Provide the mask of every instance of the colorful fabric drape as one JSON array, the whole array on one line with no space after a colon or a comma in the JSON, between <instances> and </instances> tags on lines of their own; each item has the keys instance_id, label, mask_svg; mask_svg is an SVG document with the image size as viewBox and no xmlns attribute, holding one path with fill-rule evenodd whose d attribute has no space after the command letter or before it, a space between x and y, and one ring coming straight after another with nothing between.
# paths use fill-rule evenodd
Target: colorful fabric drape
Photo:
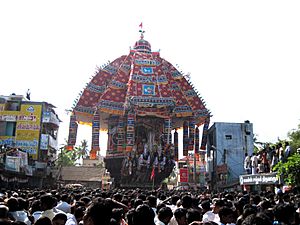
<instances>
[{"instance_id":1,"label":"colorful fabric drape","mask_svg":"<svg viewBox=\"0 0 300 225\"><path fill-rule=\"evenodd\" d=\"M118 116L113 115L115 116L110 116L108 120L108 136L107 151L107 155L109 155L113 154L113 152L117 150L117 136L116 136L118 120Z\"/></svg>"},{"instance_id":2,"label":"colorful fabric drape","mask_svg":"<svg viewBox=\"0 0 300 225\"><path fill-rule=\"evenodd\" d=\"M118 121L117 138L118 136L117 141L117 150L119 153L123 152L124 148L124 143L125 133L124 118L121 116L120 116Z\"/></svg>"},{"instance_id":3,"label":"colorful fabric drape","mask_svg":"<svg viewBox=\"0 0 300 225\"><path fill-rule=\"evenodd\" d=\"M178 134L177 130L175 130L174 135L174 160L177 161L178 161Z\"/></svg>"},{"instance_id":4,"label":"colorful fabric drape","mask_svg":"<svg viewBox=\"0 0 300 225\"><path fill-rule=\"evenodd\" d=\"M113 141L112 137L113 139L111 131L112 129L112 125L110 124L108 124L108 131L107 136L108 134L107 147L107 153L108 155L112 154L113 148L113 142L111 141Z\"/></svg>"},{"instance_id":5,"label":"colorful fabric drape","mask_svg":"<svg viewBox=\"0 0 300 225\"><path fill-rule=\"evenodd\" d=\"M194 153L197 160L199 160L199 130L198 125L195 130L195 149Z\"/></svg>"},{"instance_id":6,"label":"colorful fabric drape","mask_svg":"<svg viewBox=\"0 0 300 225\"><path fill-rule=\"evenodd\" d=\"M92 150L97 151L101 150L100 149L99 144L100 128L100 115L98 110L96 110L96 111L93 118L92 127Z\"/></svg>"},{"instance_id":7,"label":"colorful fabric drape","mask_svg":"<svg viewBox=\"0 0 300 225\"><path fill-rule=\"evenodd\" d=\"M184 121L183 126L183 156L188 156L188 145L189 141L188 130L188 122L186 121Z\"/></svg>"},{"instance_id":8,"label":"colorful fabric drape","mask_svg":"<svg viewBox=\"0 0 300 225\"><path fill-rule=\"evenodd\" d=\"M76 143L77 133L78 125L76 119L76 117L74 113L72 113L72 115L70 117L69 129L68 144L67 149L69 150L73 150L73 148Z\"/></svg>"},{"instance_id":9,"label":"colorful fabric drape","mask_svg":"<svg viewBox=\"0 0 300 225\"><path fill-rule=\"evenodd\" d=\"M203 150L207 149L206 148L207 138L208 134L208 130L210 121L210 117L207 117L205 120L205 122L203 128L203 132L202 136L201 145L200 149Z\"/></svg>"},{"instance_id":10,"label":"colorful fabric drape","mask_svg":"<svg viewBox=\"0 0 300 225\"><path fill-rule=\"evenodd\" d=\"M126 139L126 152L128 152L132 151L134 144L134 135L135 129L134 131L135 125L135 113L133 112L128 112L127 118L127 122Z\"/></svg>"},{"instance_id":11,"label":"colorful fabric drape","mask_svg":"<svg viewBox=\"0 0 300 225\"><path fill-rule=\"evenodd\" d=\"M188 148L190 152L191 151L194 149L195 131L195 120L193 119L192 118L189 122L189 144Z\"/></svg>"},{"instance_id":12,"label":"colorful fabric drape","mask_svg":"<svg viewBox=\"0 0 300 225\"><path fill-rule=\"evenodd\" d=\"M170 145L172 140L171 133L171 118L165 118L164 121L164 140L165 138L164 142L169 145L169 143Z\"/></svg>"}]
</instances>

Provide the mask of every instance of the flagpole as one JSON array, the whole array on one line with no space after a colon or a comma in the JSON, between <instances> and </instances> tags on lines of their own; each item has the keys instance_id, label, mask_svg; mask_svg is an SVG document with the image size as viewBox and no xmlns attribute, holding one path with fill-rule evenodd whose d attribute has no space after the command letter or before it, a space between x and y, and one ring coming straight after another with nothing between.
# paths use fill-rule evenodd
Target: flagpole
<instances>
[{"instance_id":1,"label":"flagpole","mask_svg":"<svg viewBox=\"0 0 300 225\"><path fill-rule=\"evenodd\" d=\"M151 173L150 178L152 181L152 189L154 189L155 181L155 168L153 164Z\"/></svg>"},{"instance_id":2,"label":"flagpole","mask_svg":"<svg viewBox=\"0 0 300 225\"><path fill-rule=\"evenodd\" d=\"M155 180L155 176L153 177L152 190L154 190Z\"/></svg>"}]
</instances>

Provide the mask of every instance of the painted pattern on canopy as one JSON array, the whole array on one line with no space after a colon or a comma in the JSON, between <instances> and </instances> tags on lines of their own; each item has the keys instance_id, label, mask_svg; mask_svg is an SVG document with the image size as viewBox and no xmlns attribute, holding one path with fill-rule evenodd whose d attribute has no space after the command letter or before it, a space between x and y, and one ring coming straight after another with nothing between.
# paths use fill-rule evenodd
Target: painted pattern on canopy
<instances>
[{"instance_id":1,"label":"painted pattern on canopy","mask_svg":"<svg viewBox=\"0 0 300 225\"><path fill-rule=\"evenodd\" d=\"M159 52L151 52L151 44L142 38L135 43L134 49L130 50L130 54L122 56L100 69L87 85L74 108L74 112L76 116L76 120L81 123L91 123L95 112L98 108L101 114L101 119L106 118L108 114L117 115L124 115L129 109L133 109L138 116L154 116L164 118L171 116L173 119L194 116L196 122L199 126L204 123L206 118L210 116L202 100L195 90L190 82L170 63L161 57Z\"/></svg>"}]
</instances>

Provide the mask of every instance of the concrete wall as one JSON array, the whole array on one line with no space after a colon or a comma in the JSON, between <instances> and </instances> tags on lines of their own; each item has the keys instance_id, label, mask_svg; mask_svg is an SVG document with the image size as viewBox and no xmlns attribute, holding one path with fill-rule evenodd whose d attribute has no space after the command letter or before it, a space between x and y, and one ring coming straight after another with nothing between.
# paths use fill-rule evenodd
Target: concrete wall
<instances>
[{"instance_id":1,"label":"concrete wall","mask_svg":"<svg viewBox=\"0 0 300 225\"><path fill-rule=\"evenodd\" d=\"M62 167L61 170L61 180L64 181L75 181L79 182L90 181L96 181L100 182L104 173L105 173L105 168L91 167L81 167L71 166L69 167Z\"/></svg>"},{"instance_id":2,"label":"concrete wall","mask_svg":"<svg viewBox=\"0 0 300 225\"><path fill-rule=\"evenodd\" d=\"M233 123L215 122L209 130L208 149L214 149L210 152L215 151L215 166L223 164L227 164L228 168L228 182L239 179L239 175L244 174L244 170L243 165L245 153L252 154L254 145L253 144L253 124L247 122L243 123Z\"/></svg>"}]
</instances>

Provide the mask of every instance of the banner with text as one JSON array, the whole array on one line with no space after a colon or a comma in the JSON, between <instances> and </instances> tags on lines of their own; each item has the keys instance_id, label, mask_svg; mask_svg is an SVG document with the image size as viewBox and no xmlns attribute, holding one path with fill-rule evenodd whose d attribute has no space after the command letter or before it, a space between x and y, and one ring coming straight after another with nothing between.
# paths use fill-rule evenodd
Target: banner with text
<instances>
[{"instance_id":1,"label":"banner with text","mask_svg":"<svg viewBox=\"0 0 300 225\"><path fill-rule=\"evenodd\" d=\"M40 130L42 113L42 105L40 105L28 104L30 103L21 105L20 115L18 116L16 128L16 142L15 146L29 153L32 158L37 160L38 152L40 134Z\"/></svg>"},{"instance_id":2,"label":"banner with text","mask_svg":"<svg viewBox=\"0 0 300 225\"><path fill-rule=\"evenodd\" d=\"M180 172L179 170L180 174L180 182L183 183L187 183L188 181L189 172L188 174L188 168L180 168Z\"/></svg>"},{"instance_id":3,"label":"banner with text","mask_svg":"<svg viewBox=\"0 0 300 225\"><path fill-rule=\"evenodd\" d=\"M264 184L262 185L274 184L278 183L279 179L278 181L277 173L271 173L267 174L263 174L247 175L241 175L240 178L240 185L253 185Z\"/></svg>"}]
</instances>

